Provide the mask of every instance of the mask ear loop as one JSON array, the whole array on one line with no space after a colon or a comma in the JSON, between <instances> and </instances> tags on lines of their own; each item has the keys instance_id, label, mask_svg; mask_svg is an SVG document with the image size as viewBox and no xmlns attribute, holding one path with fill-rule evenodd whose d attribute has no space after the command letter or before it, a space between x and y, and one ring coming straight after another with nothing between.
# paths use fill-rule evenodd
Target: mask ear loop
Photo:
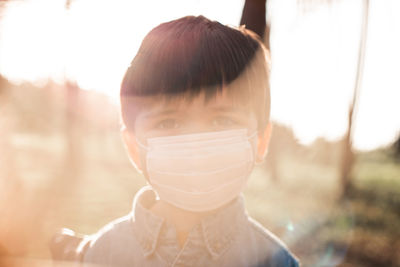
<instances>
[{"instance_id":1,"label":"mask ear loop","mask_svg":"<svg viewBox=\"0 0 400 267\"><path fill-rule=\"evenodd\" d=\"M247 137L249 140L253 138L257 135L258 131L256 131L258 130L254 131L251 135Z\"/></svg>"},{"instance_id":2,"label":"mask ear loop","mask_svg":"<svg viewBox=\"0 0 400 267\"><path fill-rule=\"evenodd\" d=\"M252 150L253 151L252 154L252 160L254 163L252 167L251 166L251 170L254 166L255 165L259 165L256 161L257 145L255 147L250 143ZM250 140L252 140L258 133L258 132L256 129L252 134L247 137L247 140L250 142Z\"/></svg>"},{"instance_id":3,"label":"mask ear loop","mask_svg":"<svg viewBox=\"0 0 400 267\"><path fill-rule=\"evenodd\" d=\"M139 141L137 137L135 137L135 140L136 142L139 146L140 147L146 150L147 151L150 149L145 145ZM120 129L120 131L126 131L127 129L128 128L124 125L122 125Z\"/></svg>"},{"instance_id":4,"label":"mask ear loop","mask_svg":"<svg viewBox=\"0 0 400 267\"><path fill-rule=\"evenodd\" d=\"M135 138L136 142L140 148L144 149L145 151L149 151L149 147L145 145L138 140L138 138Z\"/></svg>"}]
</instances>

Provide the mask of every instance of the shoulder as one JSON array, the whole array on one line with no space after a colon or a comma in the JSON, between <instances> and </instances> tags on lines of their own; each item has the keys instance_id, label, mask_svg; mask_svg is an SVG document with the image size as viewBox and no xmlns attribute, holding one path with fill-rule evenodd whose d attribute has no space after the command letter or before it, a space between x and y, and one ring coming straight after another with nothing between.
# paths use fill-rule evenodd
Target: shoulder
<instances>
[{"instance_id":1,"label":"shoulder","mask_svg":"<svg viewBox=\"0 0 400 267\"><path fill-rule=\"evenodd\" d=\"M131 229L130 225L131 219L131 215L127 215L111 222L106 225L93 235L90 236L88 240L87 248L84 254L83 259L84 262L97 263L103 263L108 262L108 258L113 246L118 243L120 244L124 242L124 237L131 236Z\"/></svg>"},{"instance_id":2,"label":"shoulder","mask_svg":"<svg viewBox=\"0 0 400 267\"><path fill-rule=\"evenodd\" d=\"M259 223L253 219L249 217L250 228L261 249L265 250L265 257L255 266L259 267L263 266L270 267L296 267L300 266L298 259L291 253L286 244L271 232L265 228Z\"/></svg>"}]
</instances>

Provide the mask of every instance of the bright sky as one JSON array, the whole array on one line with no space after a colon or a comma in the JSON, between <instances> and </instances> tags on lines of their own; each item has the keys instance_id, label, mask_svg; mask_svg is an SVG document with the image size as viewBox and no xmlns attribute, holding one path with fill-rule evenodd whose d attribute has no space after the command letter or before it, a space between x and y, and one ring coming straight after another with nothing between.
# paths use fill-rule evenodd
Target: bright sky
<instances>
[{"instance_id":1,"label":"bright sky","mask_svg":"<svg viewBox=\"0 0 400 267\"><path fill-rule=\"evenodd\" d=\"M12 2L4 13L0 26L0 73L15 82L30 81L40 84L49 77L60 82L66 77L77 81L82 88L102 91L117 101L119 86L125 70L135 54L144 35L152 28L160 23L186 15L203 15L226 24L238 25L243 5L243 0L170 0L125 1L119 0L110 1L90 0L72 0L69 11L65 11L65 0L28 0ZM274 119L293 128L300 141L308 144L320 135L332 140L344 134L347 123L347 110L352 96L355 79L361 18L361 0L341 1L330 8L319 7L302 14L296 6L296 0L270 1L270 9L272 25L272 115ZM371 0L368 39L364 74L355 126L354 145L359 149L370 149L390 143L400 131L400 76L398 72L400 67L400 0Z\"/></svg>"}]
</instances>

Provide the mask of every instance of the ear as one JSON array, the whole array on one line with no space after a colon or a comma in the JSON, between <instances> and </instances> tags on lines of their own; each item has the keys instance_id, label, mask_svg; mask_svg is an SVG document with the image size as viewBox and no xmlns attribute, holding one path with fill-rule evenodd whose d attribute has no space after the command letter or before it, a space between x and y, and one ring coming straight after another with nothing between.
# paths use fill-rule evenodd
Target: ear
<instances>
[{"instance_id":1,"label":"ear","mask_svg":"<svg viewBox=\"0 0 400 267\"><path fill-rule=\"evenodd\" d=\"M257 152L256 159L256 163L262 163L268 151L269 144L271 136L272 130L272 124L273 123L269 122L268 123L263 131L259 133L258 138Z\"/></svg>"},{"instance_id":2,"label":"ear","mask_svg":"<svg viewBox=\"0 0 400 267\"><path fill-rule=\"evenodd\" d=\"M121 136L125 145L125 147L127 150L131 162L137 170L141 173L142 173L142 171L140 159L140 154L139 147L136 141L136 139L133 132L127 130L126 127L122 127L121 130Z\"/></svg>"}]
</instances>

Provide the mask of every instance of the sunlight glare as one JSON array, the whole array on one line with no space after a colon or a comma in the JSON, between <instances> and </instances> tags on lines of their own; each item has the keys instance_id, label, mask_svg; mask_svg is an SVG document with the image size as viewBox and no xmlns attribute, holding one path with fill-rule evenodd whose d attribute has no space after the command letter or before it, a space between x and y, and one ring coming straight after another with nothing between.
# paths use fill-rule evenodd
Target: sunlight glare
<instances>
[{"instance_id":1,"label":"sunlight glare","mask_svg":"<svg viewBox=\"0 0 400 267\"><path fill-rule=\"evenodd\" d=\"M72 1L68 11L63 0L12 1L8 4L0 25L0 73L14 82L30 81L42 86L49 78L60 83L66 80L74 81L82 88L101 92L111 97L113 103L118 104L119 86L124 73L146 33L160 23L186 15L203 15L229 25L237 25L240 20L243 1L168 1L114 1L112 5L107 1ZM308 144L320 136L333 140L340 138L346 132L348 108L352 98L356 69L361 18L361 0L340 2L330 7L323 6L308 14L301 15L294 0L282 1L271 1L269 5L270 20L273 21L271 32L272 64L271 84L272 104L272 118L293 128L296 135L302 143ZM399 68L400 56L399 12L400 8L399 1L393 0L386 3L371 1L370 24L366 55L366 64L355 123L354 142L357 149L369 149L391 142L400 129L400 120L395 118L400 112L400 107L395 100L400 98L400 81L396 72ZM225 6L231 6L230 12L223 11Z\"/></svg>"}]
</instances>

